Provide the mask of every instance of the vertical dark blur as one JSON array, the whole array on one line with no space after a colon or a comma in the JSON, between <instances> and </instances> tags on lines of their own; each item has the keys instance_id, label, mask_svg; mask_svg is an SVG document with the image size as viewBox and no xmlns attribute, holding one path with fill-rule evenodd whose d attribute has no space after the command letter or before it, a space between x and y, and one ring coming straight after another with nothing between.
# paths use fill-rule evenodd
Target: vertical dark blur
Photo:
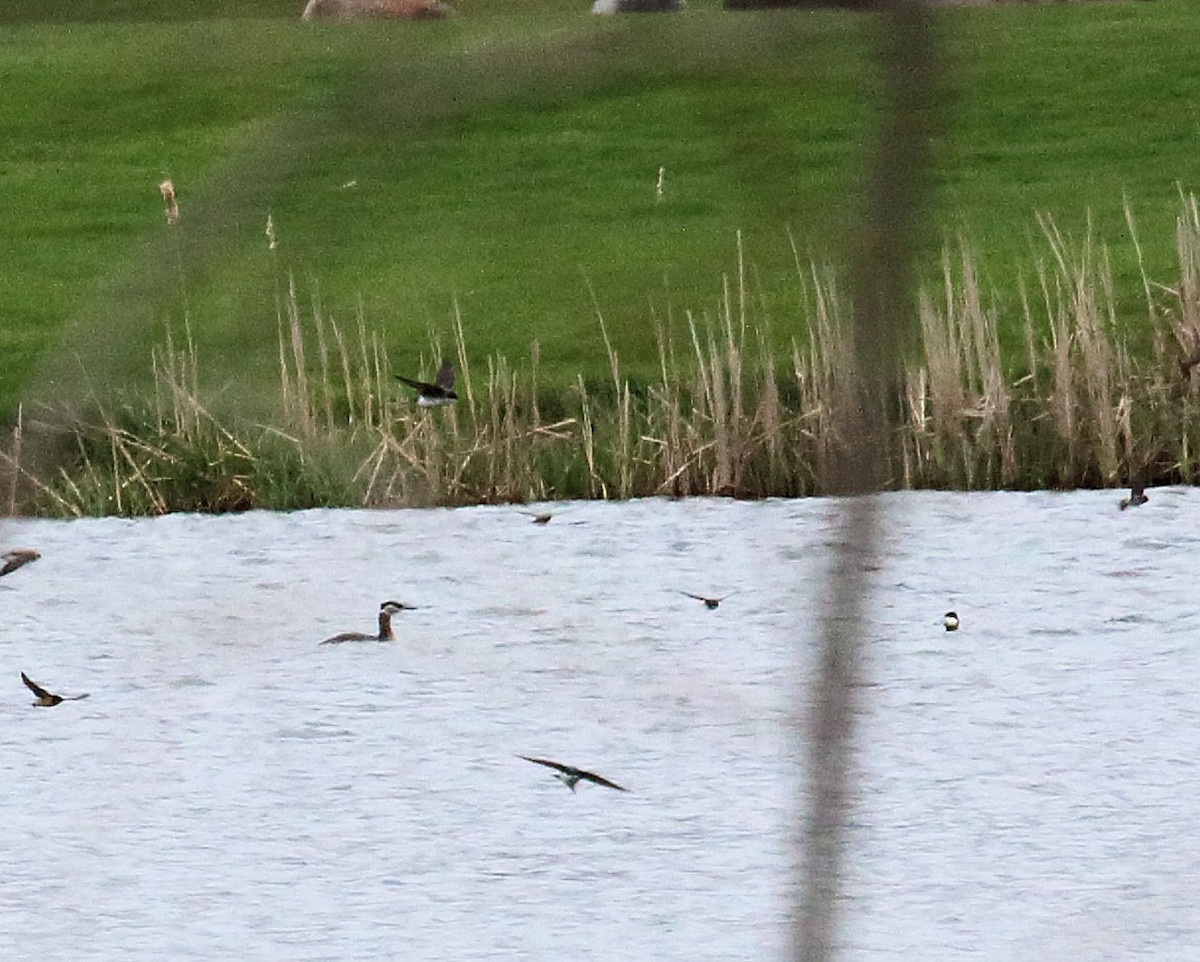
<instances>
[{"instance_id":1,"label":"vertical dark blur","mask_svg":"<svg viewBox=\"0 0 1200 962\"><path fill-rule=\"evenodd\" d=\"M846 372L841 388L837 421L842 439L834 474L835 493L842 496L838 536L830 570L819 655L807 704L808 783L803 801L802 862L793 932L795 957L806 962L823 962L834 956L844 856L845 831L851 809L854 726L863 646L869 643L871 573L877 550L877 492L886 485L895 433L893 426L906 347L914 342L917 330L914 283L914 263L929 178L930 142L936 108L936 48L931 14L922 0L881 0L873 5L881 95L878 130L867 165L866 207L850 258L855 371Z\"/></svg>"}]
</instances>

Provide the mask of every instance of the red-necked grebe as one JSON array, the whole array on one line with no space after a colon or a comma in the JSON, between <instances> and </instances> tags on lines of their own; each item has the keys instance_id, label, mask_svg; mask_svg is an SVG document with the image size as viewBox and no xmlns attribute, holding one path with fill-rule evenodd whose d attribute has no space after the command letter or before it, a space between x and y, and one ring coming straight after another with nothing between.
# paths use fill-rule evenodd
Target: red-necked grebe
<instances>
[{"instance_id":1,"label":"red-necked grebe","mask_svg":"<svg viewBox=\"0 0 1200 962\"><path fill-rule=\"evenodd\" d=\"M378 633L374 635L360 632L344 632L326 639L319 644L323 645L357 641L395 641L395 636L391 622L392 616L403 610L415 610L415 606L411 606L395 601L386 601L381 604L378 619Z\"/></svg>"}]
</instances>

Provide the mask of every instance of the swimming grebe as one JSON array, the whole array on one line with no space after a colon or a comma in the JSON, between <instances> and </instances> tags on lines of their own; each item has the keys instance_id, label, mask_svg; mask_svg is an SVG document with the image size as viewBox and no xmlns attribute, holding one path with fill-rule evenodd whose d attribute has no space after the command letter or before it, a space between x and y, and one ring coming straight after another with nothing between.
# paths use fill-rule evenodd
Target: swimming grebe
<instances>
[{"instance_id":1,"label":"swimming grebe","mask_svg":"<svg viewBox=\"0 0 1200 962\"><path fill-rule=\"evenodd\" d=\"M944 615L943 624L946 631L956 631L960 623L959 617L955 611L949 611Z\"/></svg>"},{"instance_id":2,"label":"swimming grebe","mask_svg":"<svg viewBox=\"0 0 1200 962\"><path fill-rule=\"evenodd\" d=\"M395 641L395 636L391 623L392 616L402 610L415 610L415 606L411 606L395 601L386 601L381 604L378 619L379 631L375 635L359 632L343 632L322 641L321 645L355 641Z\"/></svg>"},{"instance_id":3,"label":"swimming grebe","mask_svg":"<svg viewBox=\"0 0 1200 962\"><path fill-rule=\"evenodd\" d=\"M587 780L603 786L622 791L629 790L594 773L546 759L517 755L528 761L554 769L554 775L565 784L574 792L576 784L581 780Z\"/></svg>"},{"instance_id":4,"label":"swimming grebe","mask_svg":"<svg viewBox=\"0 0 1200 962\"><path fill-rule=\"evenodd\" d=\"M88 693L70 696L63 696L51 693L46 690L30 679L25 673L21 671L21 678L24 683L37 698L33 705L39 707L52 707L69 700L80 700L89 697Z\"/></svg>"},{"instance_id":5,"label":"swimming grebe","mask_svg":"<svg viewBox=\"0 0 1200 962\"><path fill-rule=\"evenodd\" d=\"M435 376L434 382L430 383L408 378L400 375L396 375L397 379L418 391L417 402L418 406L425 407L448 405L457 401L457 396L453 389L454 377L454 366L447 360L443 360L441 367Z\"/></svg>"},{"instance_id":6,"label":"swimming grebe","mask_svg":"<svg viewBox=\"0 0 1200 962\"><path fill-rule=\"evenodd\" d=\"M1145 503L1149 500L1148 496L1144 493L1145 489L1144 480L1137 479L1132 482L1130 496L1121 500L1119 504L1120 510L1124 510L1129 507L1136 507Z\"/></svg>"},{"instance_id":7,"label":"swimming grebe","mask_svg":"<svg viewBox=\"0 0 1200 962\"><path fill-rule=\"evenodd\" d=\"M737 592L731 592L723 596L715 597L702 596L685 591L680 591L679 593L704 603L705 607L709 609L714 609L718 608L721 602Z\"/></svg>"},{"instance_id":8,"label":"swimming grebe","mask_svg":"<svg viewBox=\"0 0 1200 962\"><path fill-rule=\"evenodd\" d=\"M37 551L30 549L12 549L0 556L4 563L0 570L0 577L7 575L28 563L38 560L41 556Z\"/></svg>"}]
</instances>

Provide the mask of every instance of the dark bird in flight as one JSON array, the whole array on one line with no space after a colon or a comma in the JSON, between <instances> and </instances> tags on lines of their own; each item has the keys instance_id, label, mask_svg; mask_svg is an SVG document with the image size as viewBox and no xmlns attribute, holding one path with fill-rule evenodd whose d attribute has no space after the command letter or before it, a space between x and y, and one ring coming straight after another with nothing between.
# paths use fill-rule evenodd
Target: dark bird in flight
<instances>
[{"instance_id":1,"label":"dark bird in flight","mask_svg":"<svg viewBox=\"0 0 1200 962\"><path fill-rule=\"evenodd\" d=\"M710 609L714 609L718 608L721 602L737 592L731 592L723 596L717 597L711 597L695 594L685 591L680 591L681 594L699 601L703 602L706 608Z\"/></svg>"},{"instance_id":2,"label":"dark bird in flight","mask_svg":"<svg viewBox=\"0 0 1200 962\"><path fill-rule=\"evenodd\" d=\"M576 784L581 780L585 780L620 791L629 791L623 787L594 773L550 760L521 755L517 756L526 760L555 770L553 775L560 780L574 792Z\"/></svg>"},{"instance_id":3,"label":"dark bird in flight","mask_svg":"<svg viewBox=\"0 0 1200 962\"><path fill-rule=\"evenodd\" d=\"M0 570L0 577L7 575L28 563L38 560L41 556L37 551L30 549L18 549L9 550L0 556L4 563Z\"/></svg>"},{"instance_id":4,"label":"dark bird in flight","mask_svg":"<svg viewBox=\"0 0 1200 962\"><path fill-rule=\"evenodd\" d=\"M416 606L411 606L395 601L386 601L381 604L378 619L378 633L373 635L361 632L343 632L322 641L320 645L335 644L355 641L395 641L395 636L392 626L392 616L403 610L415 610Z\"/></svg>"},{"instance_id":5,"label":"dark bird in flight","mask_svg":"<svg viewBox=\"0 0 1200 962\"><path fill-rule=\"evenodd\" d=\"M46 690L30 679L25 673L21 671L21 678L25 685L37 698L33 705L39 707L52 707L69 700L80 700L89 697L89 693L70 696L63 696L51 693Z\"/></svg>"},{"instance_id":6,"label":"dark bird in flight","mask_svg":"<svg viewBox=\"0 0 1200 962\"><path fill-rule=\"evenodd\" d=\"M1124 510L1129 507L1136 507L1146 503L1149 499L1145 492L1145 483L1142 477L1138 477L1133 480L1129 497L1122 499L1119 504L1120 510Z\"/></svg>"},{"instance_id":7,"label":"dark bird in flight","mask_svg":"<svg viewBox=\"0 0 1200 962\"><path fill-rule=\"evenodd\" d=\"M943 624L946 631L954 631L958 630L960 623L959 617L955 611L949 611L944 615Z\"/></svg>"},{"instance_id":8,"label":"dark bird in flight","mask_svg":"<svg viewBox=\"0 0 1200 962\"><path fill-rule=\"evenodd\" d=\"M430 407L448 405L457 401L457 396L453 389L454 379L454 368L450 361L444 360L435 377L434 382L430 383L408 378L400 375L396 375L397 379L416 390L418 394L417 401L419 407Z\"/></svg>"}]
</instances>

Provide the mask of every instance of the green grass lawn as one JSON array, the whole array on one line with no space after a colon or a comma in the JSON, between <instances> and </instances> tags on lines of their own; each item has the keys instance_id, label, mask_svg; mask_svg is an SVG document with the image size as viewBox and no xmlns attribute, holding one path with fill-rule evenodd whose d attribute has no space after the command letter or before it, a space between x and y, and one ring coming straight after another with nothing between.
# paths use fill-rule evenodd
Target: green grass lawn
<instances>
[{"instance_id":1,"label":"green grass lawn","mask_svg":"<svg viewBox=\"0 0 1200 962\"><path fill-rule=\"evenodd\" d=\"M199 348L204 382L234 403L274 390L277 310L289 276L333 318L383 333L396 368L430 372L429 331L446 341L457 302L471 356L522 358L538 342L544 381L561 384L606 372L593 294L628 372L653 376L653 319L714 312L742 236L752 288L779 341L799 336L793 238L803 259L838 260L858 212L860 175L875 105L869 17L832 11L736 15L699 1L679 17L592 18L585 0L569 8L536 0L463 0L453 21L433 24L300 24L297 2L79 2L47 15L35 0L10 0L0 12L0 128L6 133L0 180L7 243L0 246L0 417L11 416L18 401L122 388L149 373L149 348L186 317ZM1151 276L1172 280L1172 229L1180 191L1195 189L1200 151L1200 64L1183 38L1195 20L1192 0L947 10L940 18L948 71L928 243L931 278L941 242L966 236L1006 311L1015 307L1018 280L1044 252L1034 217L1043 210L1078 237L1089 219L1112 252L1131 325L1143 317L1140 279L1122 212L1126 199L1136 216ZM167 229L156 184L167 176L177 185L183 220ZM270 213L280 246L269 252L263 230ZM665 168L663 197L655 200L659 167Z\"/></svg>"}]
</instances>

